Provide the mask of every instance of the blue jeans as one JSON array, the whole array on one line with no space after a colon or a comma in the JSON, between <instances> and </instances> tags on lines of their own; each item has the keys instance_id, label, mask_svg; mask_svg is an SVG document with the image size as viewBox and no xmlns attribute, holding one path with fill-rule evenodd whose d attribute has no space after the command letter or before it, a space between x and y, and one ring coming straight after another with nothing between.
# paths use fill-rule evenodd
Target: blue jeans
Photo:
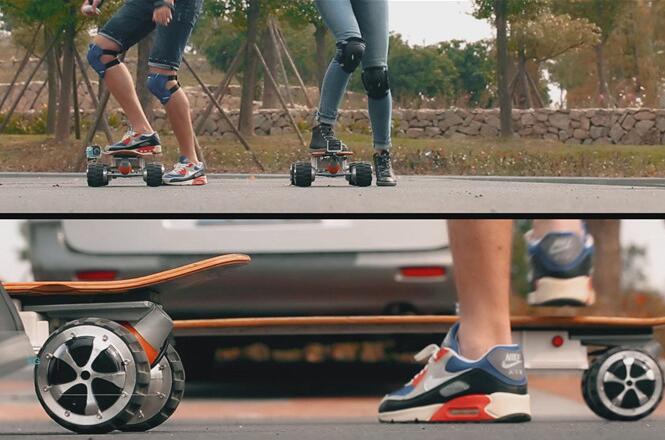
<instances>
[{"instance_id":1,"label":"blue jeans","mask_svg":"<svg viewBox=\"0 0 665 440\"><path fill-rule=\"evenodd\" d=\"M127 0L111 19L104 25L99 34L117 43L125 51L149 35L157 27L154 45L149 56L149 66L171 70L179 69L185 47L201 12L203 0L176 0L171 23L167 26L158 26L152 21L153 9L153 0Z\"/></svg>"},{"instance_id":2,"label":"blue jeans","mask_svg":"<svg viewBox=\"0 0 665 440\"><path fill-rule=\"evenodd\" d=\"M316 5L327 26L334 35L337 43L354 37L364 39L367 45L362 61L362 68L387 67L389 43L388 14L389 14L388 0L315 0ZM327 70L322 86L321 97L317 117L320 122L332 125L336 123L339 109L350 79L350 74L345 72L334 58ZM373 133L374 148L378 150L389 149L391 144L392 97L390 93L385 97L380 99L368 98L369 115Z\"/></svg>"}]
</instances>

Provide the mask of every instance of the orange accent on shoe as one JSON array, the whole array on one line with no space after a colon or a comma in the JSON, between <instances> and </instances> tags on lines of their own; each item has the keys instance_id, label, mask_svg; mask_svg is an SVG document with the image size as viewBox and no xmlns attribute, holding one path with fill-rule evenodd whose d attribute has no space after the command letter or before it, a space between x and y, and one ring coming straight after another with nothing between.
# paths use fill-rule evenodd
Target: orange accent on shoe
<instances>
[{"instance_id":1,"label":"orange accent on shoe","mask_svg":"<svg viewBox=\"0 0 665 440\"><path fill-rule=\"evenodd\" d=\"M439 349L439 350L435 356L435 361L439 361L448 353L448 349L447 349L443 347Z\"/></svg>"},{"instance_id":2,"label":"orange accent on shoe","mask_svg":"<svg viewBox=\"0 0 665 440\"><path fill-rule=\"evenodd\" d=\"M491 403L491 399L485 395L467 395L452 400L444 404L434 413L430 419L431 422L473 422L492 421L496 419L486 412L485 408Z\"/></svg>"},{"instance_id":3,"label":"orange accent on shoe","mask_svg":"<svg viewBox=\"0 0 665 440\"><path fill-rule=\"evenodd\" d=\"M199 186L206 185L207 183L207 177L205 176L201 176L194 179L192 185L195 186Z\"/></svg>"},{"instance_id":4,"label":"orange accent on shoe","mask_svg":"<svg viewBox=\"0 0 665 440\"><path fill-rule=\"evenodd\" d=\"M411 380L411 385L415 387L423 380L426 374L427 370L427 366L426 366Z\"/></svg>"}]
</instances>

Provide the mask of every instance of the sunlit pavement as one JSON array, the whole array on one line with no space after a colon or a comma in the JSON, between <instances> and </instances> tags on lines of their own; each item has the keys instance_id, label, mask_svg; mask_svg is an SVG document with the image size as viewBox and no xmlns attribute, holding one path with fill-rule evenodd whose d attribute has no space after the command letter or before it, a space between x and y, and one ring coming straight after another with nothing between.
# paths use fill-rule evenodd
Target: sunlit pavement
<instances>
[{"instance_id":1,"label":"sunlit pavement","mask_svg":"<svg viewBox=\"0 0 665 440\"><path fill-rule=\"evenodd\" d=\"M383 425L376 422L376 408L381 396L308 397L304 398L231 398L199 392L206 388L206 384L191 384L190 391L172 418L159 428L147 434L122 434L133 437L202 438L228 435L245 438L328 438L337 440L341 438L402 439L405 435L416 434L421 438L434 438L442 432L455 432L464 438L477 439L503 432L511 438L561 438L570 435L580 438L621 438L625 440L635 440L645 438L662 438L665 428L665 405L661 405L654 415L643 421L632 423L605 422L591 413L583 402L579 388L579 375L545 375L531 374L530 389L534 422L522 425ZM0 436L15 434L24 438L29 434L68 434L65 430L50 420L37 402L28 372L0 381Z\"/></svg>"}]
</instances>

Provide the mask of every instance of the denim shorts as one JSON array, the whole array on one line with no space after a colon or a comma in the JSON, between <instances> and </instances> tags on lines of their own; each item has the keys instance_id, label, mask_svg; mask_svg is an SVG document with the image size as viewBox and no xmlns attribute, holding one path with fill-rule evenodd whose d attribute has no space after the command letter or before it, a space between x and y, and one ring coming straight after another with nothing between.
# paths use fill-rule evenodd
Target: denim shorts
<instances>
[{"instance_id":1,"label":"denim shorts","mask_svg":"<svg viewBox=\"0 0 665 440\"><path fill-rule=\"evenodd\" d=\"M178 70L182 60L182 55L200 14L203 4L203 0L176 0L172 20L168 26L158 26L152 21L153 9L153 0L127 0L124 4L110 20L104 25L99 34L117 43L125 51L146 37L157 27L154 44L149 57L149 66L172 70Z\"/></svg>"}]
</instances>

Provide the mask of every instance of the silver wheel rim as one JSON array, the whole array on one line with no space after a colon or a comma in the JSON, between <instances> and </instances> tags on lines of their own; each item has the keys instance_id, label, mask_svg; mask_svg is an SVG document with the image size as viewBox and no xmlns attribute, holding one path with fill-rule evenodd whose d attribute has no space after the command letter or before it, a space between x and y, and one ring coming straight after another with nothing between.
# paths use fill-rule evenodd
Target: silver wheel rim
<instances>
[{"instance_id":1,"label":"silver wheel rim","mask_svg":"<svg viewBox=\"0 0 665 440\"><path fill-rule=\"evenodd\" d=\"M137 412L127 424L130 425L141 423L149 420L160 412L168 401L171 391L173 382L172 369L165 354L158 364L151 369L151 377L148 392L145 401Z\"/></svg>"},{"instance_id":2,"label":"silver wheel rim","mask_svg":"<svg viewBox=\"0 0 665 440\"><path fill-rule=\"evenodd\" d=\"M102 327L91 325L83 325L70 328L58 334L45 345L40 352L36 375L36 385L43 404L57 417L66 422L82 426L94 426L111 420L125 409L136 387L136 370L132 353L126 343L112 331ZM85 347L91 345L90 355L85 361ZM67 381L74 373L76 378Z\"/></svg>"},{"instance_id":3,"label":"silver wheel rim","mask_svg":"<svg viewBox=\"0 0 665 440\"><path fill-rule=\"evenodd\" d=\"M659 402L663 387L662 374L660 368L652 358L644 353L632 350L626 350L616 353L606 359L600 367L597 378L597 385L600 400L609 410L618 415L628 417L635 417L649 412Z\"/></svg>"}]
</instances>

